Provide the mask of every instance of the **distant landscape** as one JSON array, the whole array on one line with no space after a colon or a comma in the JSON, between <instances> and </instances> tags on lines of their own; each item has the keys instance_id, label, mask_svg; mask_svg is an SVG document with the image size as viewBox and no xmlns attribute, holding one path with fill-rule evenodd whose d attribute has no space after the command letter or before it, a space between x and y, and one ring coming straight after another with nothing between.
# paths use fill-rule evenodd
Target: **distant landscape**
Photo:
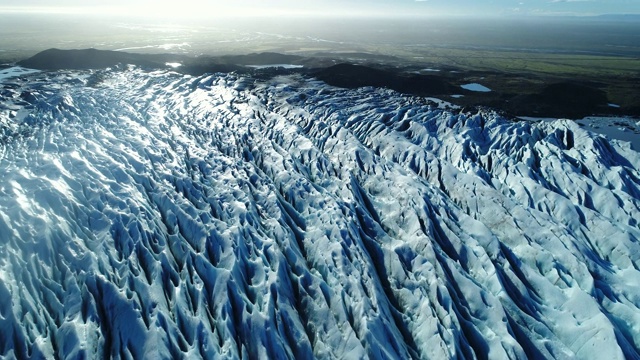
<instances>
[{"instance_id":1,"label":"distant landscape","mask_svg":"<svg viewBox=\"0 0 640 360\"><path fill-rule=\"evenodd\" d=\"M355 85L384 85L390 81L398 84L397 75L407 84L394 86L400 91L428 96L437 96L462 106L488 106L519 116L560 117L577 118L589 115L640 115L640 23L637 16L603 16L588 18L558 17L554 18L494 19L397 19L393 20L357 19L294 19L253 22L246 19L232 19L186 23L133 18L128 22L99 18L79 18L68 15L47 16L15 14L2 16L7 20L0 23L0 62L5 64L23 60L47 48L116 50L130 53L183 55L193 59L192 70L199 64L197 71L238 71L237 65L250 65L247 61L230 56L264 52L295 56L293 63L305 66L297 72L308 72L342 63L361 65L386 72L387 76L371 82L373 74L360 73ZM461 89L460 85L470 83L485 86L491 92L477 92ZM440 84L437 92L431 85L417 85L422 80ZM348 85L349 79L342 76L342 85ZM255 64L264 64L267 60L261 59ZM325 72L325 81L333 77Z\"/></svg>"}]
</instances>

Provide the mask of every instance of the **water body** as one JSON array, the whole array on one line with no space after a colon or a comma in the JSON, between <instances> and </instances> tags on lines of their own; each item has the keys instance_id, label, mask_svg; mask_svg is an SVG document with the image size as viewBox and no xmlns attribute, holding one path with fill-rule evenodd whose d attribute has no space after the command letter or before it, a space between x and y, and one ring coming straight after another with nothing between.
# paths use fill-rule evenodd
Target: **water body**
<instances>
[{"instance_id":1,"label":"water body","mask_svg":"<svg viewBox=\"0 0 640 360\"><path fill-rule=\"evenodd\" d=\"M476 83L468 83L470 84L466 84L459 86L464 89L475 92L491 92L492 90L480 84Z\"/></svg>"}]
</instances>

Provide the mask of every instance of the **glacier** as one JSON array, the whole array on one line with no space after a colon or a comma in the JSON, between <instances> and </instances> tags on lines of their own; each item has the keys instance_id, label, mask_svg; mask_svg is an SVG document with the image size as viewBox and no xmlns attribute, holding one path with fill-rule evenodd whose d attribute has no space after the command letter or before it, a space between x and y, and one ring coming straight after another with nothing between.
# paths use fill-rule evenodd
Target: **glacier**
<instances>
[{"instance_id":1,"label":"glacier","mask_svg":"<svg viewBox=\"0 0 640 360\"><path fill-rule=\"evenodd\" d=\"M341 89L298 75L259 79L233 74L184 75L169 71L146 71L132 66L100 70L39 72L1 80L0 89L0 359L89 358L370 359L523 359L528 358L639 359L640 353L640 155L627 144L587 131L568 119L537 123L509 120L489 109L466 111L381 88Z\"/></svg>"}]
</instances>

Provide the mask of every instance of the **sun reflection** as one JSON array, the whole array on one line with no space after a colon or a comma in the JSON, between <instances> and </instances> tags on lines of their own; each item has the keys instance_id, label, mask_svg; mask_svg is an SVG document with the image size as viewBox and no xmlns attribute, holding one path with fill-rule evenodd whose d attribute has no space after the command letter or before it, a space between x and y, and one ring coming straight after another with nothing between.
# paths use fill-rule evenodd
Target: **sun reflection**
<instances>
[{"instance_id":1,"label":"sun reflection","mask_svg":"<svg viewBox=\"0 0 640 360\"><path fill-rule=\"evenodd\" d=\"M416 9L406 5L402 6L396 6L381 3L375 6L364 6L359 2L347 2L335 0L321 1L286 1L268 2L256 0L220 1L186 0L177 1L173 0L160 1L140 0L131 1L117 0L111 2L107 5L80 4L71 6L0 6L0 13L29 13L52 14L88 14L105 16L163 18L176 20L193 18L204 19L251 17L272 17L276 16L297 17L357 17L403 15L417 16ZM434 15L433 11L419 13L424 14Z\"/></svg>"}]
</instances>

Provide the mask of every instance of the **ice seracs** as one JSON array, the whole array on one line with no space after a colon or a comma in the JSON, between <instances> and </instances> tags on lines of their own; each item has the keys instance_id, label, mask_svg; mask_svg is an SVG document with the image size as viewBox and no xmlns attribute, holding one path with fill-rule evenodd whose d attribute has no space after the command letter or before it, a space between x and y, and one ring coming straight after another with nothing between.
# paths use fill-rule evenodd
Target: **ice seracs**
<instances>
[{"instance_id":1,"label":"ice seracs","mask_svg":"<svg viewBox=\"0 0 640 360\"><path fill-rule=\"evenodd\" d=\"M628 147L588 131L570 121L514 122L488 111L465 113L384 89L338 89L297 75L266 80L218 74L195 77L127 68L96 72L49 72L44 80L21 77L18 90L2 92L0 164L0 355L5 358L443 358L637 358L640 347L640 258L640 155Z\"/></svg>"}]
</instances>

